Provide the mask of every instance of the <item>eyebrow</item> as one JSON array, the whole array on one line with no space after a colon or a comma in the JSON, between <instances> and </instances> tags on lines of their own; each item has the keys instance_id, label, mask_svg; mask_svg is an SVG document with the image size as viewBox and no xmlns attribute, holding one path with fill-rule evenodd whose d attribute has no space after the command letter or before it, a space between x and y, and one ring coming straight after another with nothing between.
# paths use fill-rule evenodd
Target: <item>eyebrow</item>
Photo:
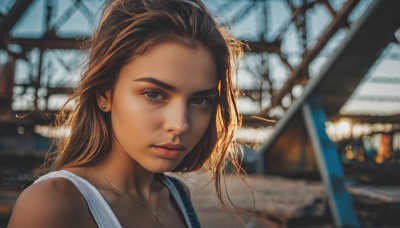
<instances>
[{"instance_id":1,"label":"eyebrow","mask_svg":"<svg viewBox=\"0 0 400 228\"><path fill-rule=\"evenodd\" d=\"M147 82L155 85L159 87L163 88L167 90L174 91L176 91L176 88L171 85L168 84L152 77L144 77L142 78L137 79L133 80L136 81Z\"/></svg>"},{"instance_id":2,"label":"eyebrow","mask_svg":"<svg viewBox=\"0 0 400 228\"><path fill-rule=\"evenodd\" d=\"M159 80L155 78L151 77L145 77L137 79L136 79L133 81L147 82L157 86L173 92L177 91L177 89L173 86ZM213 88L199 91L198 91L193 94L194 96L203 95L217 95L218 93L218 88L216 87Z\"/></svg>"}]
</instances>

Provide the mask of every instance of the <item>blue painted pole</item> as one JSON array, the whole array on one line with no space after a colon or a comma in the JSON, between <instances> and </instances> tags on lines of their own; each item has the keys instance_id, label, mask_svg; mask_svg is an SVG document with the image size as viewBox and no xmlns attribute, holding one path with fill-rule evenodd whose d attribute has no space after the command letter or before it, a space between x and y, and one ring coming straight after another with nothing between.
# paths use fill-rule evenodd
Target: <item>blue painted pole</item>
<instances>
[{"instance_id":1,"label":"blue painted pole","mask_svg":"<svg viewBox=\"0 0 400 228\"><path fill-rule=\"evenodd\" d=\"M325 113L319 100L310 98L302 107L303 115L305 120L308 132L311 138L322 180L325 186L327 198L332 212L336 227L353 227L357 228L360 227L353 205L352 199L344 184L344 176L338 153L335 146L327 135L325 126L326 118Z\"/></svg>"}]
</instances>

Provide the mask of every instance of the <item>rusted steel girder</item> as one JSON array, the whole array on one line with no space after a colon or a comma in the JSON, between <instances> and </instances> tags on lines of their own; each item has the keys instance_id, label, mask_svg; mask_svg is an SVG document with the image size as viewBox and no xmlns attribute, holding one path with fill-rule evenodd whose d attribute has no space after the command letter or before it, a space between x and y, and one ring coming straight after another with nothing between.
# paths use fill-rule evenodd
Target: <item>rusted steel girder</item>
<instances>
[{"instance_id":1,"label":"rusted steel girder","mask_svg":"<svg viewBox=\"0 0 400 228\"><path fill-rule=\"evenodd\" d=\"M30 5L33 1L34 0L17 0L13 5L7 14L2 18L0 18L0 48L4 48L5 44L4 40L9 34L9 33L14 26L18 21L18 20Z\"/></svg>"},{"instance_id":2,"label":"rusted steel girder","mask_svg":"<svg viewBox=\"0 0 400 228\"><path fill-rule=\"evenodd\" d=\"M87 36L81 37L73 37L69 38L61 37L54 37L32 38L8 38L7 41L8 44L16 44L21 46L25 50L30 50L34 48L49 49L80 49L82 44L91 38ZM266 41L251 41L243 40L242 42L246 44L248 48L245 48L244 52L261 53L267 52L270 53L276 53L280 52L279 44Z\"/></svg>"},{"instance_id":3,"label":"rusted steel girder","mask_svg":"<svg viewBox=\"0 0 400 228\"><path fill-rule=\"evenodd\" d=\"M281 102L284 97L289 93L297 81L301 79L301 74L309 65L312 61L320 52L326 44L343 24L348 22L347 21L348 16L359 2L359 0L348 0L338 13L337 12L336 16L327 27L322 35L318 40L314 47L306 52L300 64L296 67L294 69L284 85L277 93L272 95L272 99L270 108L278 106ZM269 109L265 109L267 110L263 110L262 115L267 115Z\"/></svg>"},{"instance_id":4,"label":"rusted steel girder","mask_svg":"<svg viewBox=\"0 0 400 228\"><path fill-rule=\"evenodd\" d=\"M12 44L16 44L21 46L23 50L27 51L30 50L34 48L39 48L43 50L54 49L81 49L82 43L86 41L89 37L70 38L52 37L46 37L42 38L10 38L7 42L7 43Z\"/></svg>"}]
</instances>

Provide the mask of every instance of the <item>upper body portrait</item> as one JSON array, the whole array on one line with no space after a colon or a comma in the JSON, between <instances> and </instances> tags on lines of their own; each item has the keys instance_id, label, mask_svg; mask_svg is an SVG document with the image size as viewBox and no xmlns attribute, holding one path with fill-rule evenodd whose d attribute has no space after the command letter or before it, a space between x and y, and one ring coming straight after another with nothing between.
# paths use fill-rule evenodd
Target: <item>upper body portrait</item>
<instances>
[{"instance_id":1,"label":"upper body portrait","mask_svg":"<svg viewBox=\"0 0 400 228\"><path fill-rule=\"evenodd\" d=\"M99 24L88 45L88 61L77 87L58 115L57 126L68 130L68 134L56 142L56 153L50 155L48 172L23 191L18 199L9 222L9 227L201 227L190 200L190 193L183 181L163 173L170 172L187 172L205 169L211 172L221 203L221 174L230 155L234 132L241 122L235 103L236 93L233 87L232 77L236 54L241 45L223 31L200 0L107 0Z\"/></svg>"}]
</instances>

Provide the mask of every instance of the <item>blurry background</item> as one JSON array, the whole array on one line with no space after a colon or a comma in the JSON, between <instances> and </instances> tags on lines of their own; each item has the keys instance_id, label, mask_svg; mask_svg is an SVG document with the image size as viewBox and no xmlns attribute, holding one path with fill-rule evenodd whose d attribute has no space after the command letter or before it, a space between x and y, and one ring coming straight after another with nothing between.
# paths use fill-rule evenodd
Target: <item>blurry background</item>
<instances>
[{"instance_id":1,"label":"blurry background","mask_svg":"<svg viewBox=\"0 0 400 228\"><path fill-rule=\"evenodd\" d=\"M227 27L232 34L247 45L244 57L240 63L238 85L240 89L239 108L243 116L243 126L238 130L237 138L244 146L243 168L253 177L262 179L252 179L258 191L271 193L271 186L278 186L275 181L285 183L275 199L263 202L268 205L281 204L294 189L308 189L299 194L312 194L310 202L297 204L292 200L285 204L287 208L279 209L275 207L260 209L253 225L262 227L287 226L300 221L306 224L334 224L325 196L309 189L318 185L324 189L316 156L302 114L297 110L308 96L320 99L327 118L323 127L334 144L347 182L352 184L349 188L360 224L400 226L399 220L391 215L399 212L400 193L398 189L400 174L400 7L396 1L342 0L203 0L222 24ZM50 126L56 113L78 81L85 55L80 49L81 42L88 39L96 27L103 0L0 0L0 224L6 224L13 205L23 185L34 175L37 168L41 165L54 137L63 137L68 130L56 131ZM303 213L287 213L294 207ZM397 14L391 13L394 7L398 7ZM320 209L311 210L316 204Z\"/></svg>"}]
</instances>

